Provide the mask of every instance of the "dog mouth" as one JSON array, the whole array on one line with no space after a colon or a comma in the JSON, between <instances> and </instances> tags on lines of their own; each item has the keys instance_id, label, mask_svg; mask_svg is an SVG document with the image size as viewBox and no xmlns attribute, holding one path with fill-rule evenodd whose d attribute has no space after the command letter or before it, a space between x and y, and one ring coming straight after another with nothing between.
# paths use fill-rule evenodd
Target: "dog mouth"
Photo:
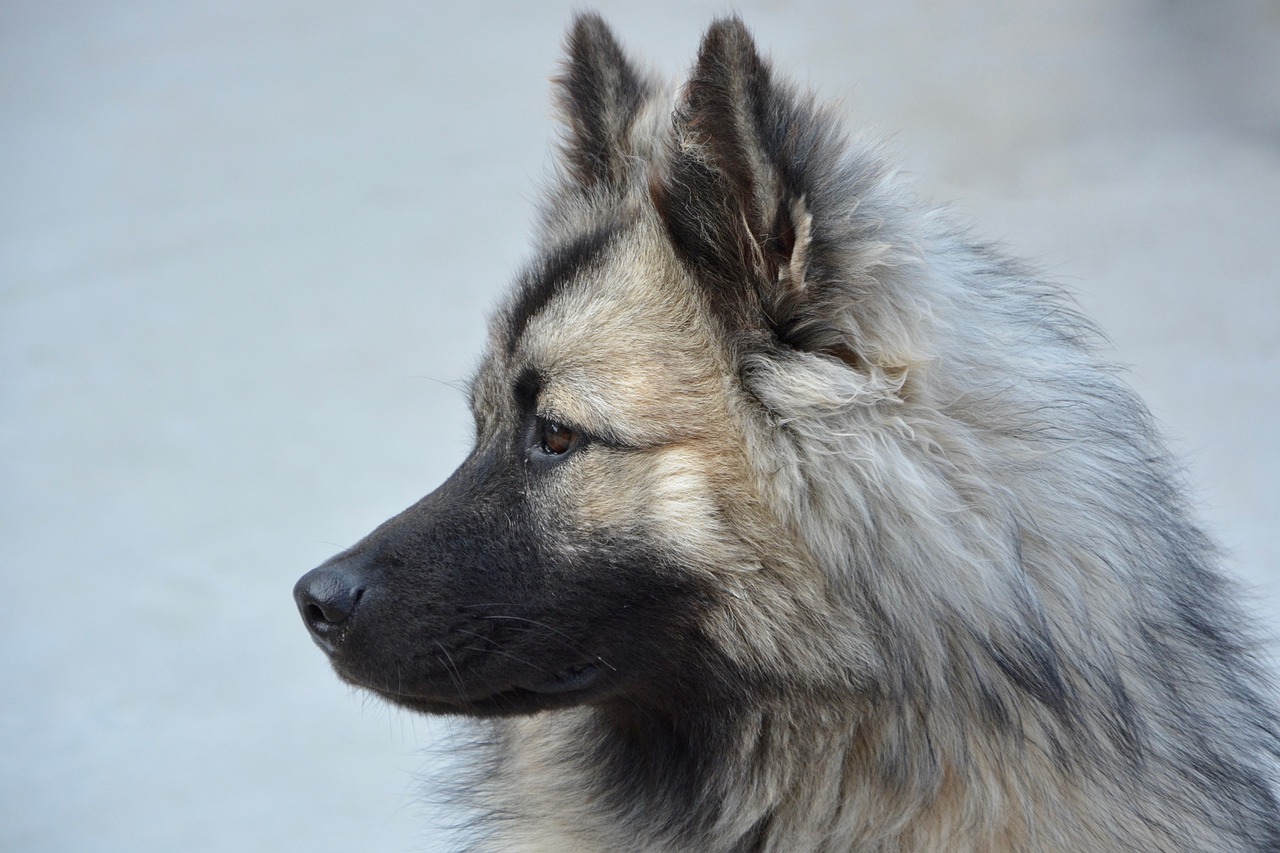
<instances>
[{"instance_id":1,"label":"dog mouth","mask_svg":"<svg viewBox=\"0 0 1280 853\"><path fill-rule=\"evenodd\" d=\"M377 685L338 670L339 675L349 682L395 704L420 712L487 716L531 713L542 710L577 705L598 696L612 668L605 661L598 660L574 664L552 674L508 686L486 685L486 689L465 689L464 684L456 675L425 679L425 683L415 687L401 684L395 689Z\"/></svg>"},{"instance_id":2,"label":"dog mouth","mask_svg":"<svg viewBox=\"0 0 1280 853\"><path fill-rule=\"evenodd\" d=\"M604 672L598 663L584 663L568 667L546 680L530 685L525 688L531 692L543 695L559 695L576 692L587 689L599 681Z\"/></svg>"}]
</instances>

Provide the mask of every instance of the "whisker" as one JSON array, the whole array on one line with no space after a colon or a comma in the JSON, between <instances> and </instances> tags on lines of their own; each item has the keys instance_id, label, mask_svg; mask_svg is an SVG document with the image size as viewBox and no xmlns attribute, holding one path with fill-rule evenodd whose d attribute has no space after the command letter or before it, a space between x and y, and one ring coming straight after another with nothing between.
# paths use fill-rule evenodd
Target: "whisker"
<instances>
[{"instance_id":1,"label":"whisker","mask_svg":"<svg viewBox=\"0 0 1280 853\"><path fill-rule=\"evenodd\" d=\"M460 672L457 668L456 664L443 644L437 640L433 640L434 644L444 656L446 666L446 670L460 697L465 701L465 695Z\"/></svg>"},{"instance_id":2,"label":"whisker","mask_svg":"<svg viewBox=\"0 0 1280 853\"><path fill-rule=\"evenodd\" d=\"M554 671L538 665L515 654L498 648L481 649L465 647L467 651L474 651L500 655L508 658L520 664L548 675L555 675Z\"/></svg>"},{"instance_id":3,"label":"whisker","mask_svg":"<svg viewBox=\"0 0 1280 853\"><path fill-rule=\"evenodd\" d=\"M499 614L490 614L482 618L496 621L500 620L522 622L547 631L561 638L568 645L576 651L595 657L595 660L612 670L616 671L615 667L600 657L592 655L591 651L569 635L547 624L540 621L524 617Z\"/></svg>"}]
</instances>

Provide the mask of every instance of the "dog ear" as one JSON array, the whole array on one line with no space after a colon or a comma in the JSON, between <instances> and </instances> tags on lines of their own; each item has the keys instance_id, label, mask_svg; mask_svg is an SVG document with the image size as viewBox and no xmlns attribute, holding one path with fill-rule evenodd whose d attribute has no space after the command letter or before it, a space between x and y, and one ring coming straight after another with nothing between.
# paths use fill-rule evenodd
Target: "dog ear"
<instances>
[{"instance_id":1,"label":"dog ear","mask_svg":"<svg viewBox=\"0 0 1280 853\"><path fill-rule=\"evenodd\" d=\"M794 305L804 297L812 236L812 220L804 199L805 164L825 124L800 120L802 105L789 87L776 82L742 21L733 17L715 22L704 36L696 63L675 116L674 145L663 171L651 178L650 193L679 253L706 288L713 303L736 329L765 326L781 339Z\"/></svg>"},{"instance_id":2,"label":"dog ear","mask_svg":"<svg viewBox=\"0 0 1280 853\"><path fill-rule=\"evenodd\" d=\"M571 179L585 189L623 187L627 179L629 147L628 131L636 114L653 88L652 84L634 68L603 19L592 13L577 16L567 38L567 54L562 74L555 81L557 90L556 101L567 126L561 154Z\"/></svg>"}]
</instances>

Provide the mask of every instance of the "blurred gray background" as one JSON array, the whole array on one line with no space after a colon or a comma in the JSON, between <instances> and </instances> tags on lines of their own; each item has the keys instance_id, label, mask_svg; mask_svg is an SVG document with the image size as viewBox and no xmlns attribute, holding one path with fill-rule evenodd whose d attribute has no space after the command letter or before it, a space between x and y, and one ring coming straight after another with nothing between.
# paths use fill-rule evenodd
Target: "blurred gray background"
<instances>
[{"instance_id":1,"label":"blurred gray background","mask_svg":"<svg viewBox=\"0 0 1280 853\"><path fill-rule=\"evenodd\" d=\"M484 315L527 251L535 187L547 175L553 126L546 89L574 3L223 1L218 2L15 2L0 3L0 711L0 851L440 850L439 814L419 805L423 771L462 729L390 710L340 686L306 636L289 595L296 577L434 487L466 454L470 427L460 391L481 347ZM886 137L926 198L955 203L981 236L1001 241L1077 291L1186 459L1204 518L1228 547L1270 630L1280 629L1280 430L1280 4L1272 0L969 1L743 3L742 14L781 68L843 105L852 125ZM690 65L702 30L723 3L600 3L628 47L674 77Z\"/></svg>"}]
</instances>

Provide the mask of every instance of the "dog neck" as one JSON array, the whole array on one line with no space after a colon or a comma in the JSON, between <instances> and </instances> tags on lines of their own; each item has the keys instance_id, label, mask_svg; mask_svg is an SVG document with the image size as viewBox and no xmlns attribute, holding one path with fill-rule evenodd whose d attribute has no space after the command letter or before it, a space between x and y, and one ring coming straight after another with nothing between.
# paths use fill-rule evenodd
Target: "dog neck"
<instances>
[{"instance_id":1,"label":"dog neck","mask_svg":"<svg viewBox=\"0 0 1280 853\"><path fill-rule=\"evenodd\" d=\"M476 850L570 853L605 851L732 853L798 850L843 850L998 851L1076 849L1061 847L1062 839L1097 838L1101 849L1159 849L1163 840L1143 836L1147 829L1120 821L1084 788L1105 785L1105 780L1071 777L1044 746L1025 740L1023 765L998 760L1008 749L959 732L959 726L940 727L920 710L879 715L833 707L825 714L806 702L729 715L708 707L677 721L666 715L582 709L503 721L494 726L485 776L472 790L475 808L492 816L488 844ZM855 726L848 721L854 713L865 714ZM1075 807L1091 801L1092 813Z\"/></svg>"}]
</instances>

